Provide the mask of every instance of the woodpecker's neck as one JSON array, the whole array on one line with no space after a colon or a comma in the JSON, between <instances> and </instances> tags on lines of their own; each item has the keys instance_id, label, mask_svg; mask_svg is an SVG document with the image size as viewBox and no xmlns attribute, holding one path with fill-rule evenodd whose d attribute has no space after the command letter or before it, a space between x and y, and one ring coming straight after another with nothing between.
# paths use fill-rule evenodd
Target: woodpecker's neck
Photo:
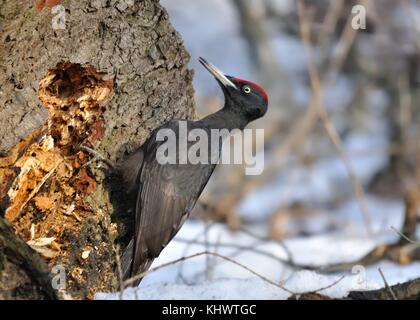
<instances>
[{"instance_id":1,"label":"woodpecker's neck","mask_svg":"<svg viewBox=\"0 0 420 320\"><path fill-rule=\"evenodd\" d=\"M199 121L206 124L212 129L229 129L227 130L238 129L243 130L250 121L247 117L236 108L230 105L225 105L223 108L216 112L207 116Z\"/></svg>"}]
</instances>

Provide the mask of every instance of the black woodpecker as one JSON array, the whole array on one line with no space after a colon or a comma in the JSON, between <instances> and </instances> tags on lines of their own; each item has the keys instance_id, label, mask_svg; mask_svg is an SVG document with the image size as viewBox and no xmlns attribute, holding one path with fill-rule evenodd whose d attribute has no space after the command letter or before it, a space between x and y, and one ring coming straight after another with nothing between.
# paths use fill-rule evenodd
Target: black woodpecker
<instances>
[{"instance_id":1,"label":"black woodpecker","mask_svg":"<svg viewBox=\"0 0 420 320\"><path fill-rule=\"evenodd\" d=\"M158 148L164 142L157 139L158 132L162 129L171 129L176 135L176 139L181 139L178 135L180 120L171 120L154 130L146 142L126 159L119 167L127 193L136 198L135 209L135 221L134 236L124 252L122 259L123 278L129 278L146 271L154 260L177 233L187 218L201 194L216 166L215 162L193 164L189 162L176 164L172 163L162 164L156 157ZM248 123L261 117L266 113L268 105L268 98L266 92L257 84L226 75L201 57L200 62L216 79L223 91L225 99L224 107L218 111L200 120L195 121L183 120L187 125L188 131L198 128L207 131L209 138L211 129L244 129ZM188 141L188 148L192 144Z\"/></svg>"}]
</instances>

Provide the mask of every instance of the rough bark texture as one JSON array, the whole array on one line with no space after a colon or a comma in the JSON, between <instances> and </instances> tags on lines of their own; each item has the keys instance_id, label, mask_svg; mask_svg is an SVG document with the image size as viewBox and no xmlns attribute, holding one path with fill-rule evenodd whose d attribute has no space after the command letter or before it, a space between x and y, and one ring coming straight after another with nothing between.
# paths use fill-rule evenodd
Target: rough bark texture
<instances>
[{"instance_id":1,"label":"rough bark texture","mask_svg":"<svg viewBox=\"0 0 420 320\"><path fill-rule=\"evenodd\" d=\"M397 300L420 300L420 279L416 279L403 283L394 285L389 288L385 288L376 290L366 291L354 291L349 293L348 298L356 300L393 300L393 294Z\"/></svg>"},{"instance_id":2,"label":"rough bark texture","mask_svg":"<svg viewBox=\"0 0 420 320\"><path fill-rule=\"evenodd\" d=\"M12 228L4 219L0 218L0 270L1 274L0 285L0 300L9 299L56 299L57 295L50 285L51 281L46 263L41 257L37 254L23 241L14 233Z\"/></svg>"},{"instance_id":3,"label":"rough bark texture","mask_svg":"<svg viewBox=\"0 0 420 320\"><path fill-rule=\"evenodd\" d=\"M338 299L339 300L407 300L420 300L420 279L415 279L403 283L399 283L389 287L385 287L381 289L374 290L360 291L352 291L345 297ZM291 296L288 300L332 300L334 299L319 293L313 292L311 293L307 293L296 296L296 295Z\"/></svg>"},{"instance_id":4,"label":"rough bark texture","mask_svg":"<svg viewBox=\"0 0 420 320\"><path fill-rule=\"evenodd\" d=\"M100 149L113 157L122 153L126 147L141 144L154 127L171 118L189 118L194 116L193 91L191 84L192 73L186 65L190 57L183 46L180 36L170 25L166 11L160 6L157 0L131 1L109 1L101 0L79 1L63 1L62 5L66 8L66 30L56 30L52 29L52 19L55 15L48 9L38 12L33 1L19 1L5 0L0 7L0 69L0 151L6 151L27 135L46 121L47 111L41 107L37 97L38 83L49 68L55 67L58 62L63 60L82 64L89 63L101 71L116 76L115 98L108 105L105 113L106 131Z\"/></svg>"},{"instance_id":5,"label":"rough bark texture","mask_svg":"<svg viewBox=\"0 0 420 320\"><path fill-rule=\"evenodd\" d=\"M83 144L88 144L112 160L119 160L124 153L142 144L154 128L171 118L193 118L195 114L191 81L192 73L187 67L189 56L182 45L182 41L169 22L167 13L156 0L132 1L65 1L61 3L66 9L66 29L53 30L51 9L45 8L40 13L32 2L2 1L0 10L0 151L5 154L0 160L0 198L5 217L12 225L16 234L39 252L42 258L23 242L32 255L47 262L49 268L59 263L66 268L67 286L63 293L75 298L91 298L96 291L116 290L117 284L115 273L115 243L125 243L118 240L128 234L131 220L121 189L106 171L89 162L89 155L77 149ZM13 299L13 294L5 295L1 290L9 285L7 264L0 263L0 295ZM0 262L15 254L0 248ZM23 298L54 298L46 292ZM35 293L40 283L34 282L32 286ZM104 78L97 71L104 73Z\"/></svg>"}]
</instances>

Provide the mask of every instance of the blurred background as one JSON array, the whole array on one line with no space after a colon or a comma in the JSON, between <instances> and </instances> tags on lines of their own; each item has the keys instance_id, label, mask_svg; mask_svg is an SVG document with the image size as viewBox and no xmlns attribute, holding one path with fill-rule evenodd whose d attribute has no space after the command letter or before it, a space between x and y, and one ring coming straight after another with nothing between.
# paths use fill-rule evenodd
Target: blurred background
<instances>
[{"instance_id":1,"label":"blurred background","mask_svg":"<svg viewBox=\"0 0 420 320\"><path fill-rule=\"evenodd\" d=\"M400 235L393 229L402 230L408 211L412 212L410 237L419 237L417 232L420 173L420 124L419 120L420 84L420 1L406 0L345 1L341 0L318 0L304 1L282 0L161 0L176 30L180 33L191 56L190 67L195 70L194 83L199 118L211 113L223 105L223 96L216 82L198 63L198 57L203 56L228 74L262 84L269 96L269 110L265 117L256 122L252 127L265 129L264 150L255 150L256 154L264 152L265 170L260 176L246 176L242 166L219 166L195 209L193 216L155 262L154 266L202 251L219 252L271 280L299 292L315 290L340 281L319 293L335 297L345 296L350 290L376 289L384 286L378 268L382 270L388 282L392 284L419 277L420 265L414 255L407 260L382 257L368 263L359 260L378 246L398 242ZM144 298L286 298L289 294L263 281L240 266L214 256L200 256L152 273L142 281L139 293ZM345 264L331 272L327 272L325 266Z\"/></svg>"}]
</instances>

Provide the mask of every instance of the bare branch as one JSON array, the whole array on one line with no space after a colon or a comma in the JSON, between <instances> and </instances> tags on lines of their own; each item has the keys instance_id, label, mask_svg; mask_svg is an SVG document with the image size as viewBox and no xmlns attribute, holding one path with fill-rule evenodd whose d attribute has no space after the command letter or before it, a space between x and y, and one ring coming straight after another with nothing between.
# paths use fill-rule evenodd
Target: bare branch
<instances>
[{"instance_id":1,"label":"bare branch","mask_svg":"<svg viewBox=\"0 0 420 320\"><path fill-rule=\"evenodd\" d=\"M200 256L207 255L212 255L220 258L238 266L256 276L262 280L291 294L295 294L294 292L279 284L269 279L246 266L230 258L217 253L213 252L204 251L204 252L197 253L189 256L185 256L180 258L150 269L135 276L125 281L124 284L126 286L132 285L133 283L149 274L174 264Z\"/></svg>"},{"instance_id":2,"label":"bare branch","mask_svg":"<svg viewBox=\"0 0 420 320\"><path fill-rule=\"evenodd\" d=\"M395 294L392 289L389 285L381 269L382 268L378 268L378 270L382 278L386 288L389 292L393 300L398 300Z\"/></svg>"},{"instance_id":3,"label":"bare branch","mask_svg":"<svg viewBox=\"0 0 420 320\"><path fill-rule=\"evenodd\" d=\"M211 247L216 246L228 248L232 248L237 249L243 251L248 251L268 257L282 264L283 264L287 265L291 267L295 267L294 265L290 264L291 263L287 260L282 259L270 253L263 250L258 249L254 247L248 246L244 246L236 244L228 243L217 243L219 244L202 241L177 238L173 240L176 241L191 244L206 245Z\"/></svg>"},{"instance_id":4,"label":"bare branch","mask_svg":"<svg viewBox=\"0 0 420 320\"><path fill-rule=\"evenodd\" d=\"M120 253L119 246L115 246L114 249L116 257L117 270L118 274L119 288L119 299L122 300L123 300L124 283L123 282L123 275L120 257Z\"/></svg>"}]
</instances>

